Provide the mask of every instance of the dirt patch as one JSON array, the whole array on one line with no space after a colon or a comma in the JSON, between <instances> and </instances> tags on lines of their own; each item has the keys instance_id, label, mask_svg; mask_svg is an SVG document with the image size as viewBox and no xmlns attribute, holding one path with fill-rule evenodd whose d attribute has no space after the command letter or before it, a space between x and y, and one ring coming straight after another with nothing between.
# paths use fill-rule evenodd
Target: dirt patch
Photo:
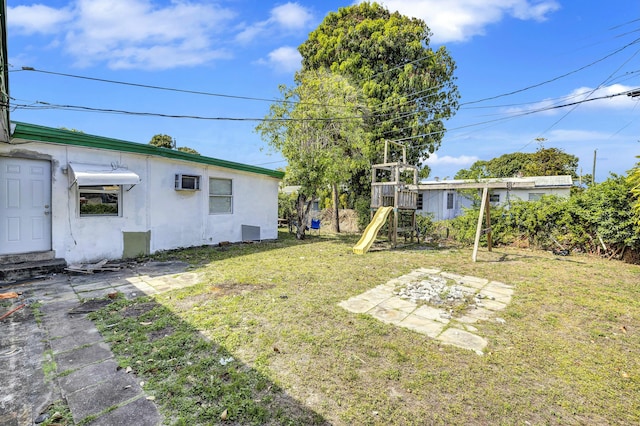
<instances>
[{"instance_id":1,"label":"dirt patch","mask_svg":"<svg viewBox=\"0 0 640 426\"><path fill-rule=\"evenodd\" d=\"M340 231L346 233L356 233L360 232L358 226L358 216L356 211L352 209L339 209L339 215ZM324 209L320 214L321 226L325 229L333 230L334 216L333 209Z\"/></svg>"},{"instance_id":2,"label":"dirt patch","mask_svg":"<svg viewBox=\"0 0 640 426\"><path fill-rule=\"evenodd\" d=\"M94 312L112 303L114 301L110 299L94 299L84 302L76 307L69 310L69 315L82 314Z\"/></svg>"},{"instance_id":3,"label":"dirt patch","mask_svg":"<svg viewBox=\"0 0 640 426\"><path fill-rule=\"evenodd\" d=\"M627 263L632 264L640 264L640 250L628 249L624 251L624 254L622 260Z\"/></svg>"},{"instance_id":4,"label":"dirt patch","mask_svg":"<svg viewBox=\"0 0 640 426\"><path fill-rule=\"evenodd\" d=\"M147 333L150 342L153 342L157 340L168 336L172 334L176 330L171 326L167 326L162 329L154 331Z\"/></svg>"},{"instance_id":5,"label":"dirt patch","mask_svg":"<svg viewBox=\"0 0 640 426\"><path fill-rule=\"evenodd\" d=\"M119 313L125 318L137 317L146 313L153 309L157 304L153 302L143 303L128 306L124 308Z\"/></svg>"}]
</instances>

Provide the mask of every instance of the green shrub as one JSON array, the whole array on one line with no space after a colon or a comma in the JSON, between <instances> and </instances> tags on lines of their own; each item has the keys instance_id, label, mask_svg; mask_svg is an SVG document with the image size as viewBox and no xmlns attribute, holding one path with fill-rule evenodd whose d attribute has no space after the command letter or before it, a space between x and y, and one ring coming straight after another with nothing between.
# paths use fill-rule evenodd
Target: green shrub
<instances>
[{"instance_id":1,"label":"green shrub","mask_svg":"<svg viewBox=\"0 0 640 426\"><path fill-rule=\"evenodd\" d=\"M640 236L632 206L634 201L631 196L632 182L623 177L612 175L609 179L599 184L590 186L587 190L574 192L569 198L553 196L543 196L540 200L534 201L514 200L509 206L491 207L491 220L492 240L494 244L509 244L517 240L525 239L533 246L545 249L564 247L589 252L597 251L604 241L608 249L615 251L623 247L640 248ZM461 242L469 244L474 243L479 212L479 208L465 210L465 214L451 221L452 237ZM480 240L486 243L486 235Z\"/></svg>"}]
</instances>

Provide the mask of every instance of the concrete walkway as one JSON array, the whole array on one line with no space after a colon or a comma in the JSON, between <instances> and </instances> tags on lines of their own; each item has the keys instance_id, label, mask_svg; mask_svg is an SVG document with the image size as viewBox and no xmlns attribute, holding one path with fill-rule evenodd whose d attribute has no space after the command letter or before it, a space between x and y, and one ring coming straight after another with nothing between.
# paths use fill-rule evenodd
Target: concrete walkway
<instances>
[{"instance_id":1,"label":"concrete walkway","mask_svg":"<svg viewBox=\"0 0 640 426\"><path fill-rule=\"evenodd\" d=\"M351 312L368 314L384 322L407 328L447 344L474 351L481 356L488 342L478 334L478 329L471 324L481 321L493 320L503 323L505 319L497 318L497 312L505 308L510 301L513 293L513 287L504 283L468 276L464 276L443 272L437 269L421 268L401 277L393 279L366 292L339 303L338 305ZM426 305L420 305L395 295L396 288L423 279L430 275L439 275L453 281L468 294L473 296L481 294L482 305L468 310L459 316L452 316L447 310Z\"/></svg>"},{"instance_id":2,"label":"concrete walkway","mask_svg":"<svg viewBox=\"0 0 640 426\"><path fill-rule=\"evenodd\" d=\"M122 293L128 298L154 294L195 284L200 280L197 274L185 271L187 264L179 262L155 262L117 271L78 276L62 274L43 279L0 287L0 292L22 292L18 299L9 300L16 306L24 303L28 306L15 312L1 322L0 353L0 369L3 373L3 390L0 399L0 424L10 426L32 425L43 420L42 414L52 402L62 399L66 400L76 424L84 420L87 425L98 426L136 425L141 426L161 424L162 419L153 401L145 393L139 379L119 368L109 347L93 324L87 317L87 312L99 308L95 303L81 303L90 299L101 298L115 291ZM11 307L2 307L0 314L8 311Z\"/></svg>"}]
</instances>

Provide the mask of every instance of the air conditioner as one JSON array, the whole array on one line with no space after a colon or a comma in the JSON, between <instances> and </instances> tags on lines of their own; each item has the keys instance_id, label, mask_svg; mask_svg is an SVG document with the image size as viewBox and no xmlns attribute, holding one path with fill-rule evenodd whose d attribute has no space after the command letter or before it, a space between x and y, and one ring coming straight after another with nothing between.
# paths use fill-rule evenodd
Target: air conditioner
<instances>
[{"instance_id":1,"label":"air conditioner","mask_svg":"<svg viewBox=\"0 0 640 426\"><path fill-rule=\"evenodd\" d=\"M200 183L201 177L197 175L175 174L175 189L178 190L192 190L190 191L200 190Z\"/></svg>"}]
</instances>

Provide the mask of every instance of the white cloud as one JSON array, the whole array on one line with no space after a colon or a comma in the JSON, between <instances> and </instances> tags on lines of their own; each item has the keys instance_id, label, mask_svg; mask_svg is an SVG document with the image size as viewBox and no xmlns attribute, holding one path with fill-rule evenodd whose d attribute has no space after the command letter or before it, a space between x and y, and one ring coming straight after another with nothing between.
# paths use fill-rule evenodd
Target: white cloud
<instances>
[{"instance_id":1,"label":"white cloud","mask_svg":"<svg viewBox=\"0 0 640 426\"><path fill-rule=\"evenodd\" d=\"M29 6L24 5L13 7L7 7L7 23L10 29L19 33L28 35L37 33L48 34L57 32L61 25L69 21L73 18L73 14L68 8L57 9L41 4L36 4Z\"/></svg>"},{"instance_id":2,"label":"white cloud","mask_svg":"<svg viewBox=\"0 0 640 426\"><path fill-rule=\"evenodd\" d=\"M529 105L525 107L513 107L504 110L507 113L516 115L521 114L531 113L551 115L565 112L575 104L579 102L580 108L599 109L614 109L618 110L623 109L632 108L639 102L621 93L634 89L632 87L619 84L615 84L596 89L588 87L582 87L572 90L568 95L558 98L553 99L549 98ZM559 108L553 108L562 105L568 105L567 107Z\"/></svg>"},{"instance_id":3,"label":"white cloud","mask_svg":"<svg viewBox=\"0 0 640 426\"><path fill-rule=\"evenodd\" d=\"M269 35L273 36L277 32L288 32L301 30L307 27L313 17L309 10L297 3L287 2L289 3L274 7L270 12L270 17L266 20L255 23L245 27L237 36L236 40L242 43L248 43L261 36Z\"/></svg>"},{"instance_id":4,"label":"white cloud","mask_svg":"<svg viewBox=\"0 0 640 426\"><path fill-rule=\"evenodd\" d=\"M297 71L301 66L301 56L295 47L284 46L271 51L268 55L268 59L262 59L257 62L268 66L279 72L288 73Z\"/></svg>"},{"instance_id":5,"label":"white cloud","mask_svg":"<svg viewBox=\"0 0 640 426\"><path fill-rule=\"evenodd\" d=\"M227 24L235 15L232 11L204 2L176 1L160 6L149 0L76 0L70 6L60 9L40 5L22 6L11 9L13 17L9 20L24 33L29 34L37 31L62 36L64 50L76 59L76 65L86 66L105 61L110 68L166 69L182 66L192 66L205 63L217 58L230 57L229 51L216 46L216 35L223 35Z\"/></svg>"},{"instance_id":6,"label":"white cloud","mask_svg":"<svg viewBox=\"0 0 640 426\"><path fill-rule=\"evenodd\" d=\"M558 10L560 6L557 0L404 0L380 0L391 11L398 11L405 15L419 18L425 21L433 33L432 42L439 43L465 41L475 36L484 34L486 26L500 21L506 17L512 17L523 20L544 21L549 14Z\"/></svg>"},{"instance_id":7,"label":"white cloud","mask_svg":"<svg viewBox=\"0 0 640 426\"><path fill-rule=\"evenodd\" d=\"M458 166L460 167L470 165L474 163L480 159L476 156L463 155L456 157L451 156L447 155L441 157L434 153L424 160L424 163L430 166Z\"/></svg>"},{"instance_id":8,"label":"white cloud","mask_svg":"<svg viewBox=\"0 0 640 426\"><path fill-rule=\"evenodd\" d=\"M297 3L290 3L275 7L271 12L271 19L282 27L287 28L298 29L305 28L307 24L311 21L312 17L311 13L308 10Z\"/></svg>"}]
</instances>

